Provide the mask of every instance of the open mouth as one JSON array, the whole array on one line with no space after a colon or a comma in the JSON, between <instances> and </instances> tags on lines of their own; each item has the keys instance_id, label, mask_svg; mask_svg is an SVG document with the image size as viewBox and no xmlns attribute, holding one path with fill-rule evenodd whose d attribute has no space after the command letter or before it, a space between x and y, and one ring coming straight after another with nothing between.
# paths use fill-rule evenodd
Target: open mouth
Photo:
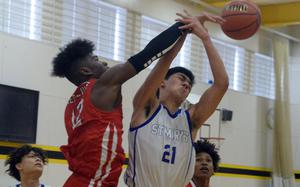
<instances>
[{"instance_id":1,"label":"open mouth","mask_svg":"<svg viewBox=\"0 0 300 187\"><path fill-rule=\"evenodd\" d=\"M41 166L44 166L40 163L36 163L35 166L43 167Z\"/></svg>"},{"instance_id":2,"label":"open mouth","mask_svg":"<svg viewBox=\"0 0 300 187\"><path fill-rule=\"evenodd\" d=\"M202 167L201 169L200 167L200 171L204 173L208 173L209 171L210 170L206 167Z\"/></svg>"}]
</instances>

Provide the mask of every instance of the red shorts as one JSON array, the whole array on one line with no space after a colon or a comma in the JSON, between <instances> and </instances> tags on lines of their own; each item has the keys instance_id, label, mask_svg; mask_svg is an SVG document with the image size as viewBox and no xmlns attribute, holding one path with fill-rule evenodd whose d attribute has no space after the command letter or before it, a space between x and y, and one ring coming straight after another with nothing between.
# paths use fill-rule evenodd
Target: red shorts
<instances>
[{"instance_id":1,"label":"red shorts","mask_svg":"<svg viewBox=\"0 0 300 187\"><path fill-rule=\"evenodd\" d=\"M113 181L107 182L93 179L89 179L87 178L74 173L68 178L68 179L63 186L64 187L92 187L90 186L96 187L100 187L98 186L105 187L117 187L118 185L118 178L117 181Z\"/></svg>"}]
</instances>

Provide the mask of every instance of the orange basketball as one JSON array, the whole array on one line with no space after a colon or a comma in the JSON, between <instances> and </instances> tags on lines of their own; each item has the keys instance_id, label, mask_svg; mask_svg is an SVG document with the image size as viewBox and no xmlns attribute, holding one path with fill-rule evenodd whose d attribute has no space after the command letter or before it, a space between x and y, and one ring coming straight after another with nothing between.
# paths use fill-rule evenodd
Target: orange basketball
<instances>
[{"instance_id":1,"label":"orange basketball","mask_svg":"<svg viewBox=\"0 0 300 187\"><path fill-rule=\"evenodd\" d=\"M254 3L249 0L234 0L230 2L223 8L222 15L221 15L226 21L221 27L224 33L229 37L233 39L240 40L246 39L250 37L256 33L260 26L261 22L261 14L259 9Z\"/></svg>"}]
</instances>

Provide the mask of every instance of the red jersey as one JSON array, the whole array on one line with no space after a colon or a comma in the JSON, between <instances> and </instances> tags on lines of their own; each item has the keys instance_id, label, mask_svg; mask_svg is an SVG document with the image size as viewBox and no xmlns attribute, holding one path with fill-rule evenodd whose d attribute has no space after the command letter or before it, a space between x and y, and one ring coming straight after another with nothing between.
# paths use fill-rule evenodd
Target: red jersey
<instances>
[{"instance_id":1,"label":"red jersey","mask_svg":"<svg viewBox=\"0 0 300 187\"><path fill-rule=\"evenodd\" d=\"M188 183L189 184L184 187L196 187L196 185L192 182L194 181L191 181Z\"/></svg>"},{"instance_id":2,"label":"red jersey","mask_svg":"<svg viewBox=\"0 0 300 187\"><path fill-rule=\"evenodd\" d=\"M119 177L122 170L122 166L125 160L124 151L122 147L122 108L121 104L111 111L103 111L95 107L90 100L91 91L96 81L97 80L91 80L81 84L71 97L65 111L65 125L68 136L68 145L61 146L62 151L69 164L69 168L73 173L63 187L90 187L94 186L113 187L117 186Z\"/></svg>"}]
</instances>

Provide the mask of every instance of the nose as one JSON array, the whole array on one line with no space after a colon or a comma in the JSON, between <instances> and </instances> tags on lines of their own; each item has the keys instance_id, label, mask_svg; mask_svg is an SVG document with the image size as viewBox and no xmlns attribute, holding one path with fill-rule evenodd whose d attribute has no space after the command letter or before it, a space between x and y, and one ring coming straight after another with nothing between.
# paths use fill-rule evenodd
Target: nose
<instances>
[{"instance_id":1,"label":"nose","mask_svg":"<svg viewBox=\"0 0 300 187\"><path fill-rule=\"evenodd\" d=\"M105 66L109 65L105 62L103 62L101 63Z\"/></svg>"},{"instance_id":2,"label":"nose","mask_svg":"<svg viewBox=\"0 0 300 187\"><path fill-rule=\"evenodd\" d=\"M37 159L35 160L42 162L42 159L38 156L34 157Z\"/></svg>"},{"instance_id":3,"label":"nose","mask_svg":"<svg viewBox=\"0 0 300 187\"><path fill-rule=\"evenodd\" d=\"M202 163L201 161L201 166L207 166L209 164L207 162L203 161Z\"/></svg>"},{"instance_id":4,"label":"nose","mask_svg":"<svg viewBox=\"0 0 300 187\"><path fill-rule=\"evenodd\" d=\"M186 80L183 84L185 88L186 88L190 90L191 88L190 84L189 84Z\"/></svg>"}]
</instances>

